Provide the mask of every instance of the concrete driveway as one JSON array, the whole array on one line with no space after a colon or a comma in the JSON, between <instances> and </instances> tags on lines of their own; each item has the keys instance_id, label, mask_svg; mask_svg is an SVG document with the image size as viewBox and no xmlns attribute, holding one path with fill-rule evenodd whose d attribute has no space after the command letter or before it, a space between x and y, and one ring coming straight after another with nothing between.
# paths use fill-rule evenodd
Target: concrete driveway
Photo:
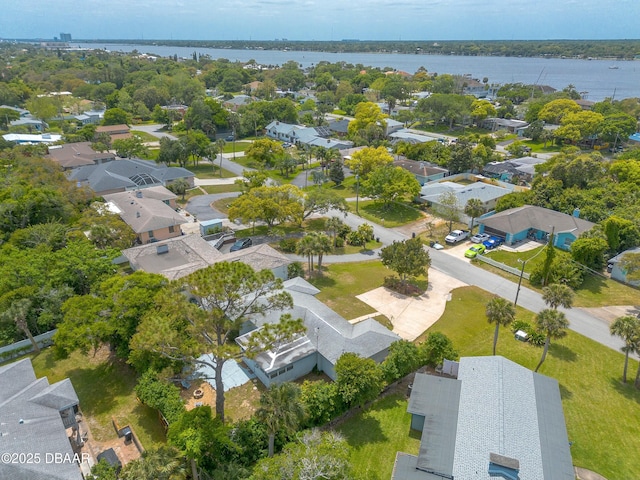
<instances>
[{"instance_id":1,"label":"concrete driveway","mask_svg":"<svg viewBox=\"0 0 640 480\"><path fill-rule=\"evenodd\" d=\"M193 197L189 200L185 208L190 214L197 218L198 221L204 221L214 219L223 219L228 217L212 207L211 204L216 201L223 198L233 198L239 196L240 192L231 192L229 193L217 194L201 195Z\"/></svg>"},{"instance_id":2,"label":"concrete driveway","mask_svg":"<svg viewBox=\"0 0 640 480\"><path fill-rule=\"evenodd\" d=\"M366 303L389 319L393 325L393 332L406 340L413 341L438 320L444 312L447 301L451 298L450 294L453 289L468 285L435 269L429 269L429 282L427 291L419 297L411 297L402 295L382 287L378 288L357 296L357 298Z\"/></svg>"}]
</instances>

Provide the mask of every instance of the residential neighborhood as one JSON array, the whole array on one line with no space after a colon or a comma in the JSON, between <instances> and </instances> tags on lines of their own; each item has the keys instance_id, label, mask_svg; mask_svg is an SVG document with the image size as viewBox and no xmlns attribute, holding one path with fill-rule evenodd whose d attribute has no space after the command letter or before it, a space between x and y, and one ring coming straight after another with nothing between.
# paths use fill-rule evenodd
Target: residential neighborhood
<instances>
[{"instance_id":1,"label":"residential neighborhood","mask_svg":"<svg viewBox=\"0 0 640 480\"><path fill-rule=\"evenodd\" d=\"M561 91L544 85L498 84L464 75L321 62L307 69L292 60L280 66L215 59L195 53L189 59L93 49L80 51L0 42L0 413L0 478L124 480L145 478L257 480L314 478L390 480L432 480L440 478L597 480L640 477L634 457L640 447L640 211L639 99L586 100L571 84Z\"/></svg>"}]
</instances>

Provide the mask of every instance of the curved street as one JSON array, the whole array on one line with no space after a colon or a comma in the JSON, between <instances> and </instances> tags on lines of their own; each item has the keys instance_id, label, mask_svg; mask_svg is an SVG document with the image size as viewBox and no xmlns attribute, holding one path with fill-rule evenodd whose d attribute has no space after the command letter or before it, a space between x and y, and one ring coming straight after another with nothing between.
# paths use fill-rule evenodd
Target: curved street
<instances>
[{"instance_id":1,"label":"curved street","mask_svg":"<svg viewBox=\"0 0 640 480\"><path fill-rule=\"evenodd\" d=\"M515 299L517 288L517 282L508 280L500 276L473 265L442 250L437 250L427 247L431 258L431 268L469 285L473 285L511 301ZM570 329L619 352L623 344L622 340L610 334L607 322L580 308L562 309L570 323ZM237 197L239 192L192 197L185 209L200 220L206 220L216 218L225 218L225 216L211 207L211 203L222 198ZM355 262L378 259L379 249L344 255L323 255L323 264ZM518 305L531 311L538 312L547 307L539 293L522 286L518 298ZM374 236L380 239L382 245L388 245L395 241L401 241L410 237L400 231L373 224ZM323 216L336 216L342 218L345 223L353 229L357 229L359 225L370 222L357 215L333 210ZM232 171L231 164L242 167L226 158L223 166ZM288 257L305 263L306 258L289 253Z\"/></svg>"}]
</instances>

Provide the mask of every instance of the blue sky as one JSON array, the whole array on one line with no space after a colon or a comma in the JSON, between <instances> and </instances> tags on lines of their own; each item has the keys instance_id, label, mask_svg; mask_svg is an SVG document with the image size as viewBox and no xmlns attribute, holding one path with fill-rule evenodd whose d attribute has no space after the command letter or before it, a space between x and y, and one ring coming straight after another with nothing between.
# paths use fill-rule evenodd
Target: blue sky
<instances>
[{"instance_id":1,"label":"blue sky","mask_svg":"<svg viewBox=\"0 0 640 480\"><path fill-rule=\"evenodd\" d=\"M428 40L609 39L640 38L640 0L634 0L314 0L57 0L53 2L26 2L22 0L2 0L0 11L0 38L52 38L62 32L71 33L74 39L186 39L271 40L277 38L296 40L339 40L347 38L365 40Z\"/></svg>"}]
</instances>

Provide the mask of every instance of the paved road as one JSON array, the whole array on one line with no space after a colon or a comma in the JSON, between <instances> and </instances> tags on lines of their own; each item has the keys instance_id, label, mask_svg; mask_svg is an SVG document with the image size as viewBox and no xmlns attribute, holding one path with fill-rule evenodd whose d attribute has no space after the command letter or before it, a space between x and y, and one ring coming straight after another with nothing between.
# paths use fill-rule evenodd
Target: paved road
<instances>
[{"instance_id":1,"label":"paved road","mask_svg":"<svg viewBox=\"0 0 640 480\"><path fill-rule=\"evenodd\" d=\"M178 138L166 132L160 131L164 126L160 124L148 124L146 125L135 125L131 130L139 130L159 138L167 137L173 140L177 140Z\"/></svg>"},{"instance_id":2,"label":"paved road","mask_svg":"<svg viewBox=\"0 0 640 480\"><path fill-rule=\"evenodd\" d=\"M223 198L230 198L239 196L240 192L231 192L229 193L215 194L201 195L191 198L186 205L185 209L199 221L204 221L214 219L222 219L227 218L227 216L216 210L211 207L211 203Z\"/></svg>"},{"instance_id":3,"label":"paved road","mask_svg":"<svg viewBox=\"0 0 640 480\"><path fill-rule=\"evenodd\" d=\"M429 249L431 260L431 267L454 278L470 285L474 285L492 293L512 301L516 298L517 283L475 266L464 260L434 249ZM570 322L571 329L608 347L619 351L623 344L621 340L609 333L608 323L578 308L562 309ZM192 198L187 205L187 210L201 220L225 217L210 207L210 203L218 199L238 195L234 194L224 194L206 195ZM522 286L518 298L518 305L537 313L546 307L540 294ZM379 250L346 255L324 255L323 263L345 263L377 259ZM385 245L408 239L407 235L373 223L374 235ZM364 223L372 223L352 213L344 214L338 211L331 211L325 216L338 216L353 229ZM305 258L295 255L287 255L291 258L305 262Z\"/></svg>"}]
</instances>

